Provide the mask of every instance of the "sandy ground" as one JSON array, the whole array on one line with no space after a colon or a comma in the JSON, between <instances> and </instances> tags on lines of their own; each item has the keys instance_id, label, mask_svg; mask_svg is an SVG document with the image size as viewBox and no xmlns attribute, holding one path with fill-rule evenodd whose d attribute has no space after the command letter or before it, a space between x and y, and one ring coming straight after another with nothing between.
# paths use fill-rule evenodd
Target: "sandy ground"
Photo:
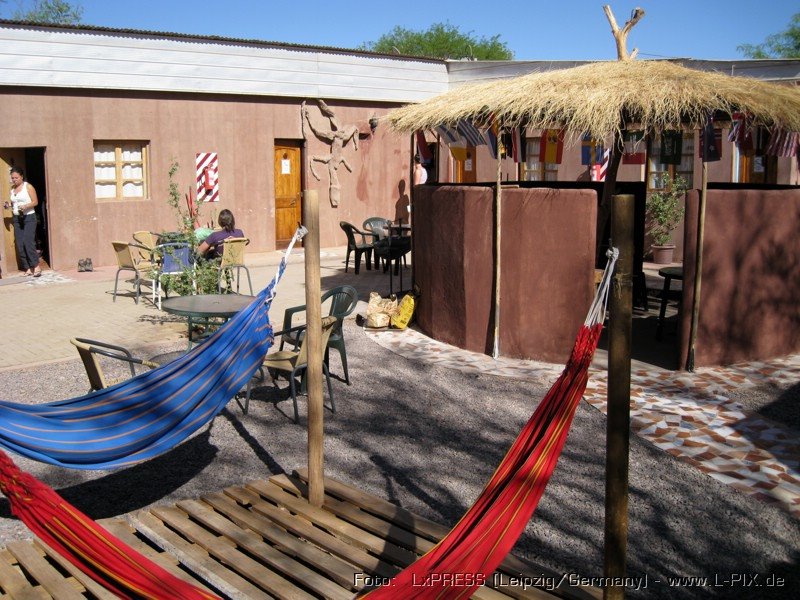
<instances>
[{"instance_id":1,"label":"sandy ground","mask_svg":"<svg viewBox=\"0 0 800 600\"><path fill-rule=\"evenodd\" d=\"M326 473L430 518L451 526L471 504L551 382L523 382L486 375L471 375L407 360L378 345L349 320L346 331L352 386L334 380L338 414L326 413ZM631 440L628 575L641 579L626 590L631 598L800 598L800 523L779 508L748 498L634 436ZM284 380L279 391L268 385L257 389L248 416L233 401L209 426L175 449L154 460L119 471L74 471L40 464L13 455L14 460L94 518L117 516L154 504L167 503L306 465L305 398L300 399L301 425L294 424ZM534 516L514 551L563 574L597 577L603 572L605 416L581 401L561 460ZM0 373L4 399L19 402L40 402L82 394L88 388L82 366L77 360ZM738 399L769 418L797 423L798 388L788 390L761 388ZM7 501L0 499L0 543L31 535L10 513ZM341 373L337 357L332 359L332 372ZM161 350L165 353L184 349L179 345ZM695 578L670 583L670 578Z\"/></svg>"}]
</instances>

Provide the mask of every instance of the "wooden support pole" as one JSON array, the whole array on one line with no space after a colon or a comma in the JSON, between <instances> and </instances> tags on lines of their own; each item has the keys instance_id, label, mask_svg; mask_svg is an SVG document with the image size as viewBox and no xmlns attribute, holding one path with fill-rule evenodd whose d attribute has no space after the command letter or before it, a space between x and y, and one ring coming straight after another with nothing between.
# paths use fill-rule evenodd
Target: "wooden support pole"
<instances>
[{"instance_id":1,"label":"wooden support pole","mask_svg":"<svg viewBox=\"0 0 800 600\"><path fill-rule=\"evenodd\" d=\"M608 372L606 478L604 575L608 578L621 578L625 576L628 523L628 481L630 410L632 287L634 211L634 195L619 195L612 198L612 245L620 250L611 291ZM624 586L605 586L603 597L607 600L624 598Z\"/></svg>"},{"instance_id":2,"label":"wooden support pole","mask_svg":"<svg viewBox=\"0 0 800 600\"><path fill-rule=\"evenodd\" d=\"M494 285L494 305L493 328L493 345L492 358L497 359L500 355L500 350L499 346L500 336L501 283L501 235L502 231L501 222L501 210L502 188L501 182L502 168L502 164L500 150L498 145L497 154L496 175L495 198L495 230Z\"/></svg>"},{"instance_id":3,"label":"wooden support pole","mask_svg":"<svg viewBox=\"0 0 800 600\"><path fill-rule=\"evenodd\" d=\"M707 163L704 159L702 166L702 178L698 214L698 223L695 253L695 274L693 286L693 297L687 360L685 367L687 371L693 372L695 368L695 347L699 320L700 300L702 277L705 218L707 195Z\"/></svg>"},{"instance_id":4,"label":"wooden support pole","mask_svg":"<svg viewBox=\"0 0 800 600\"><path fill-rule=\"evenodd\" d=\"M308 350L307 384L308 412L308 443L309 503L314 506L321 507L324 499L324 437L322 377L321 317L320 249L319 232L319 205L317 190L306 190L304 194L303 207L303 220L308 232L303 239L305 262L306 309L306 342Z\"/></svg>"}]
</instances>

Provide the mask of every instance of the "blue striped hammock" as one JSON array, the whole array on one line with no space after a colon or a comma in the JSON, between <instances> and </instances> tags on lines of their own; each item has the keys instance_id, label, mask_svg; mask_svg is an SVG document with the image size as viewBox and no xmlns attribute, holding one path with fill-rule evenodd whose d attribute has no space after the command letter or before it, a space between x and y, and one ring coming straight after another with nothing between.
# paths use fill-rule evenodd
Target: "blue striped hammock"
<instances>
[{"instance_id":1,"label":"blue striped hammock","mask_svg":"<svg viewBox=\"0 0 800 600\"><path fill-rule=\"evenodd\" d=\"M77 398L33 405L0 401L0 447L37 461L77 469L105 469L121 467L153 458L173 448L214 418L257 371L273 341L272 330L268 315L275 287L283 274L291 248L304 231L298 230L284 256L273 280L247 307L238 313L205 342L174 361L121 383Z\"/></svg>"}]
</instances>

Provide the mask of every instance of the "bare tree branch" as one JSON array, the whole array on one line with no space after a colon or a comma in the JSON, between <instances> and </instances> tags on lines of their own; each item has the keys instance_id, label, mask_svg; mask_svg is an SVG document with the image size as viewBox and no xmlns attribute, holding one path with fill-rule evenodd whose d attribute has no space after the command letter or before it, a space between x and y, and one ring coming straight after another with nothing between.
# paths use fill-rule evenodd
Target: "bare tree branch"
<instances>
[{"instance_id":1,"label":"bare tree branch","mask_svg":"<svg viewBox=\"0 0 800 600\"><path fill-rule=\"evenodd\" d=\"M632 60L638 53L638 48L634 48L633 52L629 54L627 50L627 37L630 31L638 22L645 15L645 11L637 6L632 12L631 17L625 24L622 29L619 28L610 6L604 4L603 9L611 26L612 33L615 39L617 50L618 60Z\"/></svg>"}]
</instances>

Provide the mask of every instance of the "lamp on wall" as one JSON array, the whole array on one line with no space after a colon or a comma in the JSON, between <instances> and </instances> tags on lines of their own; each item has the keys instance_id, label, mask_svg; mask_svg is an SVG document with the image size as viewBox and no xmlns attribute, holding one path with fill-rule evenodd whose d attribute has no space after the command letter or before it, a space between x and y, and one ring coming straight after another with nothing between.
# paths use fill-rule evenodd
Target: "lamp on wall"
<instances>
[{"instance_id":1,"label":"lamp on wall","mask_svg":"<svg viewBox=\"0 0 800 600\"><path fill-rule=\"evenodd\" d=\"M374 134L375 130L377 129L379 121L377 116L374 114L370 117L368 122L372 133Z\"/></svg>"}]
</instances>

